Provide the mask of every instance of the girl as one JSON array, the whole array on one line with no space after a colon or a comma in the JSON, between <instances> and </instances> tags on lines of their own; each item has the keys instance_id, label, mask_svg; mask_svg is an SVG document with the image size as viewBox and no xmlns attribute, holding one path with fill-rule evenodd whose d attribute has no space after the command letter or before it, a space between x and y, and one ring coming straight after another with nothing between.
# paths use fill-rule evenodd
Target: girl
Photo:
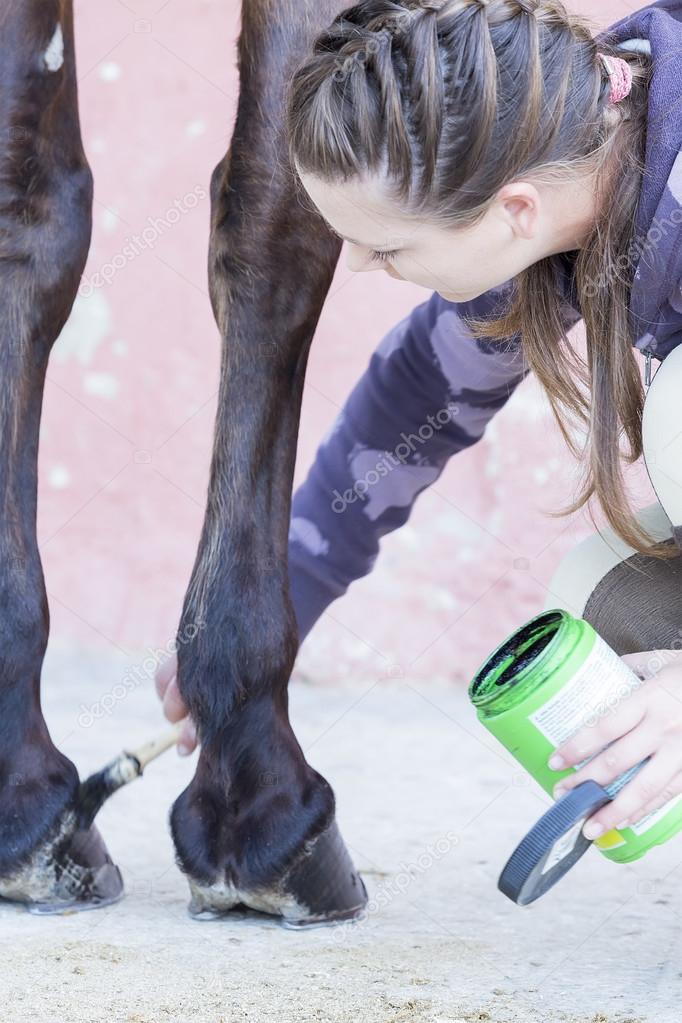
<instances>
[{"instance_id":1,"label":"girl","mask_svg":"<svg viewBox=\"0 0 682 1023\"><path fill-rule=\"evenodd\" d=\"M625 492L621 460L634 461L642 455L641 424L644 396L635 350L645 355L648 382L651 358L662 361L682 337L682 122L678 116L682 85L676 62L682 46L682 0L649 4L594 39L587 23L553 0L368 0L344 11L320 37L292 80L287 114L291 161L308 202L312 202L328 226L348 243L348 265L357 272L378 269L433 290L433 295L387 332L350 396L293 500L289 556L291 585L301 641L327 606L373 567L381 536L405 523L418 494L438 478L449 458L480 439L488 423L531 369L541 381L570 451L584 458L584 484L568 515L596 495L614 532L635 551L663 560L680 554L675 544L657 544L633 514ZM581 732L555 754L551 767L572 766L611 743L609 749L561 784L565 790L591 776L603 785L648 756L645 768L584 826L588 839L641 817L682 791L682 676L672 665L662 671L599 725ZM170 661L156 680L167 717L178 721L185 713ZM583 318L587 340L586 365L572 348L566 332ZM578 452L568 429L572 417L588 431L585 452ZM189 753L197 740L188 722L182 746ZM625 659L641 671L647 651Z\"/></svg>"}]
</instances>

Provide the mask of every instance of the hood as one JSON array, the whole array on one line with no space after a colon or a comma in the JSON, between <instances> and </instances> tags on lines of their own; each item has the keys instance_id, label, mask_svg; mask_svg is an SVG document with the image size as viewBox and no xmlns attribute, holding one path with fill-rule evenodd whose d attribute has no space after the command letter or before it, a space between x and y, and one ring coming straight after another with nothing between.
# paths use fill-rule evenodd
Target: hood
<instances>
[{"instance_id":1,"label":"hood","mask_svg":"<svg viewBox=\"0 0 682 1023\"><path fill-rule=\"evenodd\" d=\"M682 67L679 60L682 49L682 0L660 0L628 15L597 36L597 41L632 49L647 48L653 57L652 75L649 94L645 165L637 213L631 258L636 262L630 305L636 348L661 360L682 341Z\"/></svg>"}]
</instances>

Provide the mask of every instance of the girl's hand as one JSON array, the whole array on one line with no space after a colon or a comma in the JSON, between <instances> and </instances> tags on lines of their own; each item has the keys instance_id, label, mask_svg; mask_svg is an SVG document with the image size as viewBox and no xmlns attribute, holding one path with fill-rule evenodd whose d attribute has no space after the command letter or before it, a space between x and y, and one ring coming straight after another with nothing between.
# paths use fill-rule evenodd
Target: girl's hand
<instances>
[{"instance_id":1,"label":"girl's hand","mask_svg":"<svg viewBox=\"0 0 682 1023\"><path fill-rule=\"evenodd\" d=\"M177 683L177 658L175 653L159 666L155 675L155 685L157 694L162 701L163 711L168 720L173 723L185 719L177 746L178 753L182 756L189 755L196 747L198 742L196 728L188 712L181 695Z\"/></svg>"},{"instance_id":2,"label":"girl's hand","mask_svg":"<svg viewBox=\"0 0 682 1023\"><path fill-rule=\"evenodd\" d=\"M575 765L612 743L588 764L558 782L553 795L559 797L585 780L592 779L604 786L646 758L650 758L633 779L624 786L612 801L590 817L582 829L585 837L592 840L614 828L621 830L662 806L682 791L682 657L680 651L656 650L626 655L621 658L645 682L598 718L595 724L585 726L555 752L548 762L551 769L562 770Z\"/></svg>"}]
</instances>

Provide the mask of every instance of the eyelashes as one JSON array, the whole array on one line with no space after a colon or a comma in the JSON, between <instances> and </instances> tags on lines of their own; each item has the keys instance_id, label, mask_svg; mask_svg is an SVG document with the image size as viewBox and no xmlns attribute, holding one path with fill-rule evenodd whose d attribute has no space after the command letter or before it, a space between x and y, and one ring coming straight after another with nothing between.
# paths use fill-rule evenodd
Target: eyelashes
<instances>
[{"instance_id":1,"label":"eyelashes","mask_svg":"<svg viewBox=\"0 0 682 1023\"><path fill-rule=\"evenodd\" d=\"M371 261L374 262L378 261L383 262L387 261L391 259L397 255L397 249L392 251L384 251L380 252L376 251L372 251L371 257Z\"/></svg>"}]
</instances>

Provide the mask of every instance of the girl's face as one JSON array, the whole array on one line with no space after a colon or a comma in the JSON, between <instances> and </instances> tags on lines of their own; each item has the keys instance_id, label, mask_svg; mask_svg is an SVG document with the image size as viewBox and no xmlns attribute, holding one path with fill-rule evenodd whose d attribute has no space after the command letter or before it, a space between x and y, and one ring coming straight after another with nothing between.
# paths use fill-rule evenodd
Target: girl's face
<instances>
[{"instance_id":1,"label":"girl's face","mask_svg":"<svg viewBox=\"0 0 682 1023\"><path fill-rule=\"evenodd\" d=\"M310 174L299 172L301 183L330 228L347 242L347 264L350 270L361 272L381 270L398 280L408 281L438 293L447 300L458 302L468 301L509 280L534 263L548 255L580 248L591 229L594 216L594 188L589 180L538 185L524 180L506 185L498 192L492 205L476 226L469 228L447 228L406 216L383 196L379 178L357 178L344 183L330 183Z\"/></svg>"}]
</instances>

